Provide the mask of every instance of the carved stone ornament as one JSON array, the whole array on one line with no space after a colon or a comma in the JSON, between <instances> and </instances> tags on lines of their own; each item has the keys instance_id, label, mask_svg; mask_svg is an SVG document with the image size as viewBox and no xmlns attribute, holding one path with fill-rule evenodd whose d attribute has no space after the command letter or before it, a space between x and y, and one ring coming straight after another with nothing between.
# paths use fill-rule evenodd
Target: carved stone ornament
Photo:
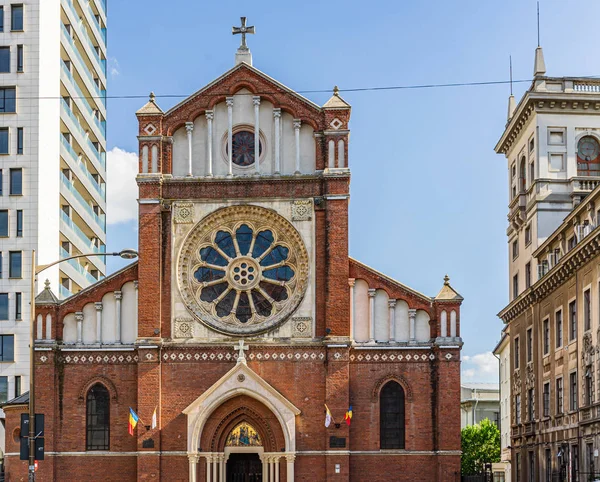
<instances>
[{"instance_id":1,"label":"carved stone ornament","mask_svg":"<svg viewBox=\"0 0 600 482\"><path fill-rule=\"evenodd\" d=\"M520 393L521 391L521 379L520 372L521 371L517 370L514 372L513 379L513 393Z\"/></svg>"},{"instance_id":2,"label":"carved stone ornament","mask_svg":"<svg viewBox=\"0 0 600 482\"><path fill-rule=\"evenodd\" d=\"M152 124L148 124L144 129L144 131L146 134L150 136L154 134L157 130L157 128Z\"/></svg>"},{"instance_id":3,"label":"carved stone ornament","mask_svg":"<svg viewBox=\"0 0 600 482\"><path fill-rule=\"evenodd\" d=\"M174 206L174 223L179 224L188 224L193 223L194 211L194 203L176 203Z\"/></svg>"},{"instance_id":4,"label":"carved stone ornament","mask_svg":"<svg viewBox=\"0 0 600 482\"><path fill-rule=\"evenodd\" d=\"M535 385L535 375L533 370L533 366L531 363L527 365L526 372L526 379L525 383L527 388L533 388Z\"/></svg>"},{"instance_id":5,"label":"carved stone ornament","mask_svg":"<svg viewBox=\"0 0 600 482\"><path fill-rule=\"evenodd\" d=\"M291 206L292 212L292 221L306 221L312 219L312 204L310 200L296 200L292 202Z\"/></svg>"},{"instance_id":6,"label":"carved stone ornament","mask_svg":"<svg viewBox=\"0 0 600 482\"><path fill-rule=\"evenodd\" d=\"M588 332L583 335L583 343L582 356L583 364L587 366L593 363L594 348L592 342L592 334Z\"/></svg>"},{"instance_id":7,"label":"carved stone ornament","mask_svg":"<svg viewBox=\"0 0 600 482\"><path fill-rule=\"evenodd\" d=\"M303 298L307 287L309 274L309 262L307 250L298 231L284 218L272 210L252 205L242 205L223 208L211 213L195 225L185 239L178 259L177 274L179 289L184 303L191 314L198 320L212 329L228 335L248 336L266 332L282 324L296 309Z\"/></svg>"},{"instance_id":8,"label":"carved stone ornament","mask_svg":"<svg viewBox=\"0 0 600 482\"><path fill-rule=\"evenodd\" d=\"M192 338L194 335L193 324L194 326L194 320L190 319L177 318L175 321L175 338Z\"/></svg>"},{"instance_id":9,"label":"carved stone ornament","mask_svg":"<svg viewBox=\"0 0 600 482\"><path fill-rule=\"evenodd\" d=\"M293 337L302 338L312 338L312 317L295 317L291 319L293 323L292 334Z\"/></svg>"}]
</instances>

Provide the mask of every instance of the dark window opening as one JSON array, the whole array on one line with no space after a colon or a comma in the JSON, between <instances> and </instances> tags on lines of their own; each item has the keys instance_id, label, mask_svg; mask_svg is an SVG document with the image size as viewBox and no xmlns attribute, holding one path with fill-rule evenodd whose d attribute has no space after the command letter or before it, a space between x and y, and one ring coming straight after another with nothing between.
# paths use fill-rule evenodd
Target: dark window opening
<instances>
[{"instance_id":1,"label":"dark window opening","mask_svg":"<svg viewBox=\"0 0 600 482\"><path fill-rule=\"evenodd\" d=\"M87 396L86 415L86 449L91 451L96 450L109 450L109 434L110 412L110 398L108 390L102 385L98 383L93 386L88 392Z\"/></svg>"},{"instance_id":2,"label":"dark window opening","mask_svg":"<svg viewBox=\"0 0 600 482\"><path fill-rule=\"evenodd\" d=\"M383 387L380 397L380 449L405 449L405 398L404 391L398 382L390 381Z\"/></svg>"}]
</instances>

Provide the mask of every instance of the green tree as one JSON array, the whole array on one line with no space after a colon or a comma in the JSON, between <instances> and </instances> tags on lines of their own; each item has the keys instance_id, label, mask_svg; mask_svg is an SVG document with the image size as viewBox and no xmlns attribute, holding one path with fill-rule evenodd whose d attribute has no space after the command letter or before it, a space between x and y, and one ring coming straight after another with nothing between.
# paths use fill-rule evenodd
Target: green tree
<instances>
[{"instance_id":1,"label":"green tree","mask_svg":"<svg viewBox=\"0 0 600 482\"><path fill-rule=\"evenodd\" d=\"M461 447L462 451L461 460L461 471L462 475L471 475L483 472L485 463L491 463L500 462L501 443L500 432L497 426L488 419L484 419L480 424L468 426L461 430Z\"/></svg>"}]
</instances>

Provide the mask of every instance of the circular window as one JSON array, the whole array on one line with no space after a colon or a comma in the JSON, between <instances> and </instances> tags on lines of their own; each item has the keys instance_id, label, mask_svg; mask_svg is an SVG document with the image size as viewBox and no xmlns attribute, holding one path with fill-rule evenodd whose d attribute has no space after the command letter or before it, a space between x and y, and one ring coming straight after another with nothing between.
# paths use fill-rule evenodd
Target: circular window
<instances>
[{"instance_id":1,"label":"circular window","mask_svg":"<svg viewBox=\"0 0 600 482\"><path fill-rule=\"evenodd\" d=\"M595 160L598 156L600 152L600 145L594 137L590 136L586 136L581 138L578 144L578 154L579 158L585 161L591 161Z\"/></svg>"},{"instance_id":2,"label":"circular window","mask_svg":"<svg viewBox=\"0 0 600 482\"><path fill-rule=\"evenodd\" d=\"M266 331L283 322L298 306L306 290L308 277L308 257L306 249L297 231L287 220L270 210L254 206L238 206L219 210L203 219L192 231L184 243L179 260L179 280L181 293L187 308L200 320L215 330L229 334L250 335Z\"/></svg>"},{"instance_id":3,"label":"circular window","mask_svg":"<svg viewBox=\"0 0 600 482\"><path fill-rule=\"evenodd\" d=\"M232 156L232 162L238 166L245 167L253 165L255 161L255 137L254 132L244 130L236 132L232 136L232 143L233 147ZM262 143L259 139L259 158L262 153ZM225 149L228 155L228 145Z\"/></svg>"}]
</instances>

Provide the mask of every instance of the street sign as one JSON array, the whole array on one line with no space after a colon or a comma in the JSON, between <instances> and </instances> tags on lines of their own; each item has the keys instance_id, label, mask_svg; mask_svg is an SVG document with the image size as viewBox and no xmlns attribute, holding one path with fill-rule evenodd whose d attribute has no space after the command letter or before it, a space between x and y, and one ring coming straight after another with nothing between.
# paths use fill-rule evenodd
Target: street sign
<instances>
[{"instance_id":1,"label":"street sign","mask_svg":"<svg viewBox=\"0 0 600 482\"><path fill-rule=\"evenodd\" d=\"M35 460L44 460L44 414L35 414L34 426L35 440ZM29 419L29 414L22 412L21 417L20 460L29 460L29 432L30 428Z\"/></svg>"}]
</instances>

